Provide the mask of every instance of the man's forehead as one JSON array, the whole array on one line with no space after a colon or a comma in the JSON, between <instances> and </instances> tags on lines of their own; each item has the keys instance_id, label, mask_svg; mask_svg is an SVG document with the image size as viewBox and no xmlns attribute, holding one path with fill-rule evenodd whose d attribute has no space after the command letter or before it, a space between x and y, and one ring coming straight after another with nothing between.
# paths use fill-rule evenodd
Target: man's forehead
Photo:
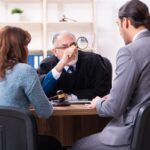
<instances>
[{"instance_id":1,"label":"man's forehead","mask_svg":"<svg viewBox=\"0 0 150 150\"><path fill-rule=\"evenodd\" d=\"M59 44L63 45L66 45L71 44L71 43L76 41L75 37L74 37L70 35L64 34L66 35L59 35L56 41L56 45L61 45Z\"/></svg>"},{"instance_id":2,"label":"man's forehead","mask_svg":"<svg viewBox=\"0 0 150 150\"><path fill-rule=\"evenodd\" d=\"M75 40L75 37L74 36L70 34L64 33L65 34L60 34L57 38L58 42L59 41L63 40L61 41L65 40L63 41L68 40Z\"/></svg>"}]
</instances>

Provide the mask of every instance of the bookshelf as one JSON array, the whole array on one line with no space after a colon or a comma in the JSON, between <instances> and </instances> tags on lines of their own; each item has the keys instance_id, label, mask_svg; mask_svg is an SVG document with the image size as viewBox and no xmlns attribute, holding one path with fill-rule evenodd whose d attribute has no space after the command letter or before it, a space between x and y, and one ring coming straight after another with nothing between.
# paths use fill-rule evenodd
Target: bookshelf
<instances>
[{"instance_id":1,"label":"bookshelf","mask_svg":"<svg viewBox=\"0 0 150 150\"><path fill-rule=\"evenodd\" d=\"M32 37L31 43L29 45L29 54L33 56L36 55L45 57L50 53L50 49L53 47L51 43L53 35L58 32L62 30L66 30L72 32L77 38L80 36L84 36L88 38L89 44L88 48L86 50L94 51L96 48L96 39L95 4L95 0L2 0L0 3L1 16L0 17L0 28L4 26L9 25L20 27L30 32ZM11 11L14 8L19 8L23 10L24 11L22 15L20 20L17 21L13 20L12 16ZM63 15L65 15L65 17L71 19L66 21L61 22L60 20L62 19ZM41 57L37 59L39 61L43 58ZM38 64L40 63L35 63Z\"/></svg>"}]
</instances>

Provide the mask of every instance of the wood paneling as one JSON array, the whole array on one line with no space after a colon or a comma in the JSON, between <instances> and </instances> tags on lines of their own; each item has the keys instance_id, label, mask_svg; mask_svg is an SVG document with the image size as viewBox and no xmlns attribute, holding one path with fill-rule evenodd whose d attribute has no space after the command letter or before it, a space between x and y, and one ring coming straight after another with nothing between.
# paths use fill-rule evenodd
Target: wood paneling
<instances>
[{"instance_id":1,"label":"wood paneling","mask_svg":"<svg viewBox=\"0 0 150 150\"><path fill-rule=\"evenodd\" d=\"M96 110L90 109L89 109L83 105L72 105L68 107L55 107L54 110L54 115L48 119L46 120L36 117L38 128L39 135L40 134L44 134L56 137L58 139L59 139L64 146L71 146L74 142L82 137L98 132L100 132L110 120L110 118L104 118L100 117L96 114Z\"/></svg>"}]
</instances>

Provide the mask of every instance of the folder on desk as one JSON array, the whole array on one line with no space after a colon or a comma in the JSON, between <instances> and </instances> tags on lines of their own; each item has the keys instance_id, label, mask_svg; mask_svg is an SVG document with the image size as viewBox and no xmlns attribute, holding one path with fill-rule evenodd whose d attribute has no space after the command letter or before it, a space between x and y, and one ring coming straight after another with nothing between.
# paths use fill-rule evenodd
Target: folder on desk
<instances>
[{"instance_id":1,"label":"folder on desk","mask_svg":"<svg viewBox=\"0 0 150 150\"><path fill-rule=\"evenodd\" d=\"M72 104L91 104L91 101L87 100L66 100L62 102L61 102L58 100L53 100L52 102L53 106L68 106Z\"/></svg>"},{"instance_id":2,"label":"folder on desk","mask_svg":"<svg viewBox=\"0 0 150 150\"><path fill-rule=\"evenodd\" d=\"M69 100L68 102L71 104L91 104L91 101L87 100Z\"/></svg>"}]
</instances>

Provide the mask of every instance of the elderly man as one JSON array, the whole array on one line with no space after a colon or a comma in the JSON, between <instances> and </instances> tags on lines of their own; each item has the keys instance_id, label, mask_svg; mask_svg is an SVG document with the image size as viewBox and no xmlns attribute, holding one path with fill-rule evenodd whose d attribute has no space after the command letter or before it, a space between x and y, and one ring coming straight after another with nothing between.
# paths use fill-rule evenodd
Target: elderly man
<instances>
[{"instance_id":1,"label":"elderly man","mask_svg":"<svg viewBox=\"0 0 150 150\"><path fill-rule=\"evenodd\" d=\"M53 39L53 43L54 47L52 51L54 55L52 55L42 61L38 69L38 73L40 74L41 82L44 90L47 96L50 97L54 95L56 95L56 91L60 89L64 91L66 93L70 94L71 101L72 100L84 99L88 99L90 100L96 96L96 95L103 96L109 93L111 87L112 69L109 60L97 54L90 52L85 52L78 50L77 46L76 45L76 39L74 35L70 33L65 31L66 32L61 32L55 35ZM70 49L74 52L72 61L65 65L63 71L59 72L60 71L55 70L55 73L53 70L53 75L57 83L53 89L53 90L49 89L50 84L48 75L51 70L62 58L66 50L70 51Z\"/></svg>"}]
</instances>

